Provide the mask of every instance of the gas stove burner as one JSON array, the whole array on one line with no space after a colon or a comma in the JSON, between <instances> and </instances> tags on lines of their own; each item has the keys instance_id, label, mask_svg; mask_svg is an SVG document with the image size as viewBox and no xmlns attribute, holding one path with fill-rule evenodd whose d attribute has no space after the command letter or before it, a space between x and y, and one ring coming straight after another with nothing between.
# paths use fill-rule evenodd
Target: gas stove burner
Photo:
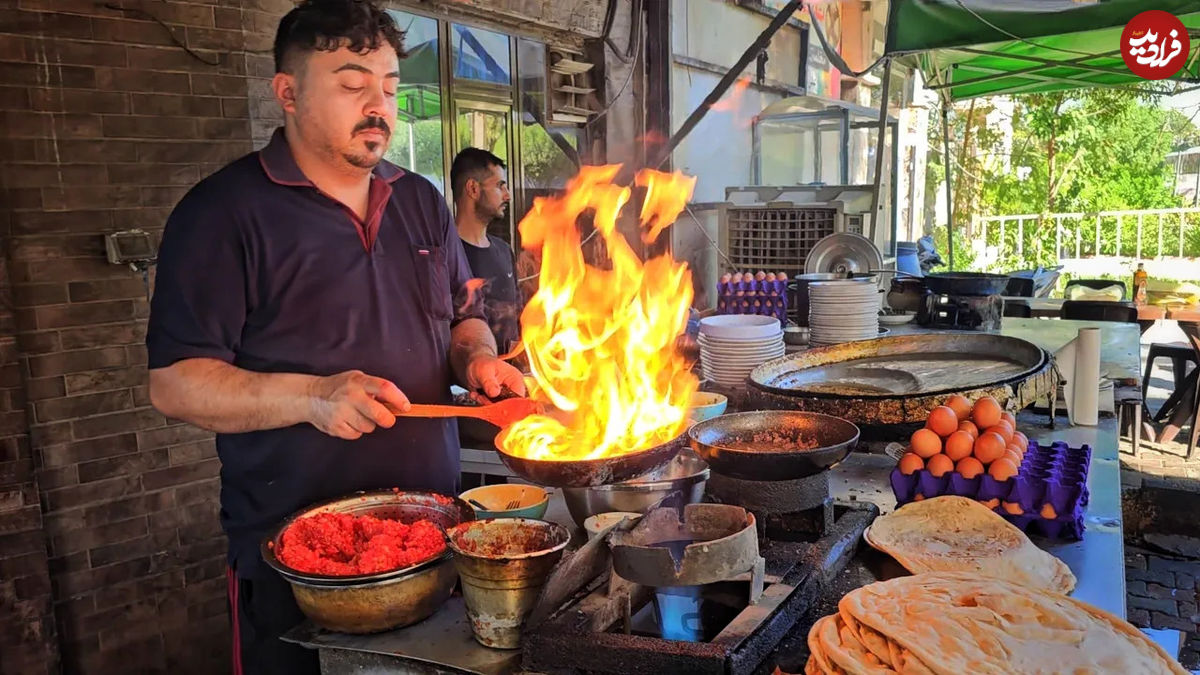
<instances>
[{"instance_id":1,"label":"gas stove burner","mask_svg":"<svg viewBox=\"0 0 1200 675\"><path fill-rule=\"evenodd\" d=\"M923 299L917 318L918 324L929 327L965 330L999 330L1003 313L1003 298L999 295L975 296L927 293Z\"/></svg>"},{"instance_id":2,"label":"gas stove burner","mask_svg":"<svg viewBox=\"0 0 1200 675\"><path fill-rule=\"evenodd\" d=\"M742 506L756 516L760 535L775 541L808 541L824 535L832 526L834 517L830 487L830 475L827 470L805 478L777 481L758 481L737 479L712 472L706 487L706 497L713 502Z\"/></svg>"}]
</instances>

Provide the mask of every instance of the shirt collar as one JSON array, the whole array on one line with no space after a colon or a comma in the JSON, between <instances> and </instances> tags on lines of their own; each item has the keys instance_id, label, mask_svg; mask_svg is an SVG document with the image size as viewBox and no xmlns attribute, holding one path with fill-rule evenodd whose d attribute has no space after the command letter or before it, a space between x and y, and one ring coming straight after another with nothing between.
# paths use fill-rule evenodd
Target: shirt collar
<instances>
[{"instance_id":1,"label":"shirt collar","mask_svg":"<svg viewBox=\"0 0 1200 675\"><path fill-rule=\"evenodd\" d=\"M316 187L303 173L292 155L282 127L275 130L269 143L259 151L260 162L268 178L274 182L283 185ZM386 160L381 160L373 169L374 176L390 184L404 175L405 170Z\"/></svg>"}]
</instances>

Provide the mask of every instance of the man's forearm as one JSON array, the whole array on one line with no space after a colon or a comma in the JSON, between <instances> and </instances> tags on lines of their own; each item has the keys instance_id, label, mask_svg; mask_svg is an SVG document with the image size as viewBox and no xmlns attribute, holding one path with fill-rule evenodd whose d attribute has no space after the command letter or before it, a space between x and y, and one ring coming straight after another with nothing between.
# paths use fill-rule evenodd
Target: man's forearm
<instances>
[{"instance_id":1,"label":"man's forearm","mask_svg":"<svg viewBox=\"0 0 1200 675\"><path fill-rule=\"evenodd\" d=\"M495 357L498 353L495 340L487 323L482 320L473 318L462 321L452 329L451 336L450 362L456 378L460 384L467 385L467 367L471 360L477 356L483 355Z\"/></svg>"},{"instance_id":2,"label":"man's forearm","mask_svg":"<svg viewBox=\"0 0 1200 675\"><path fill-rule=\"evenodd\" d=\"M153 406L168 417L182 420L202 428L220 433L236 433L285 427L309 421L312 403L311 388L318 378L309 375L280 373L258 373L245 370L216 359L198 358L180 361L168 367L150 371L150 395Z\"/></svg>"}]
</instances>

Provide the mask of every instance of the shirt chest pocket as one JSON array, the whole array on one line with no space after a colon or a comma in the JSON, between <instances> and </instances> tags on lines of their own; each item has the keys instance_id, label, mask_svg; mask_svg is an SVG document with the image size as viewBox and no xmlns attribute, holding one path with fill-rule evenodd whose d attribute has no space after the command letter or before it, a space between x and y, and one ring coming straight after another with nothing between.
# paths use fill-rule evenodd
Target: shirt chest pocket
<instances>
[{"instance_id":1,"label":"shirt chest pocket","mask_svg":"<svg viewBox=\"0 0 1200 675\"><path fill-rule=\"evenodd\" d=\"M410 245L414 273L416 277L425 311L435 320L450 321L453 317L453 300L451 292L448 263L445 249L439 246L419 245Z\"/></svg>"}]
</instances>

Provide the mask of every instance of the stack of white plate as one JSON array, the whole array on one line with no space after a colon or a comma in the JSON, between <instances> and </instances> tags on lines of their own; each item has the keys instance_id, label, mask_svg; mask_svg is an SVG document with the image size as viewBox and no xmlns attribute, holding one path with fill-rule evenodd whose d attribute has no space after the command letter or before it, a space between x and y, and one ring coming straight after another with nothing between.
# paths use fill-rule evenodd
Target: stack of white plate
<instances>
[{"instance_id":1,"label":"stack of white plate","mask_svg":"<svg viewBox=\"0 0 1200 675\"><path fill-rule=\"evenodd\" d=\"M766 361L783 356L785 352L782 329L779 320L773 317L754 315L719 315L701 319L698 340L700 347L702 373L704 378L723 386L735 388L743 387L751 370Z\"/></svg>"},{"instance_id":2,"label":"stack of white plate","mask_svg":"<svg viewBox=\"0 0 1200 675\"><path fill-rule=\"evenodd\" d=\"M809 344L813 346L827 345L876 338L880 333L878 315L880 308L879 286L868 281L850 280L812 282L809 286L809 321L810 331Z\"/></svg>"}]
</instances>

